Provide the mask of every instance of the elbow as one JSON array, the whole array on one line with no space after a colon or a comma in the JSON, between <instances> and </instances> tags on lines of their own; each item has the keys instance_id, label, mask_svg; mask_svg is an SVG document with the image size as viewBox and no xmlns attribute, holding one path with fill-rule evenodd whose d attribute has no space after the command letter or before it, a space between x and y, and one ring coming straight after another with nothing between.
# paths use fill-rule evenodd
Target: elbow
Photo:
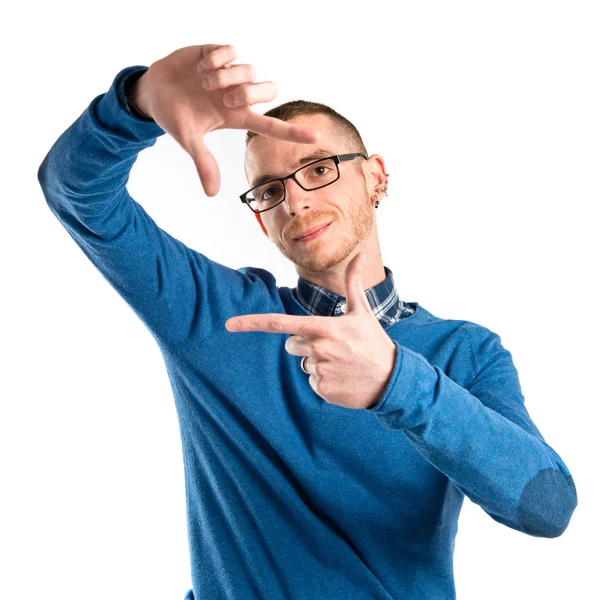
<instances>
[{"instance_id":1,"label":"elbow","mask_svg":"<svg viewBox=\"0 0 600 600\"><path fill-rule=\"evenodd\" d=\"M48 156L46 156L41 164L38 169L37 174L37 178L38 182L42 189L42 192L46 190L48 186L48 172L47 168L48 164Z\"/></svg>"},{"instance_id":2,"label":"elbow","mask_svg":"<svg viewBox=\"0 0 600 600\"><path fill-rule=\"evenodd\" d=\"M553 538L561 536L567 528L573 513L578 503L576 488L572 476L563 474L559 469L548 468L540 470L526 486L519 502L518 517L525 533L537 537Z\"/></svg>"}]
</instances>

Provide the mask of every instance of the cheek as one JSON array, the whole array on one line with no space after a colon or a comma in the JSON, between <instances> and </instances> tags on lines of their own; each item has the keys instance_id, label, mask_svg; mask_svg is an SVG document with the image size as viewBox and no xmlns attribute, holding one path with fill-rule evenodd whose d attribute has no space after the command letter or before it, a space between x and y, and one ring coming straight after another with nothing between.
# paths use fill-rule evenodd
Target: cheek
<instances>
[{"instance_id":1,"label":"cheek","mask_svg":"<svg viewBox=\"0 0 600 600\"><path fill-rule=\"evenodd\" d=\"M263 214L263 221L265 229L268 231L268 237L272 240L279 240L281 237L281 231L282 227L276 215L264 216Z\"/></svg>"}]
</instances>

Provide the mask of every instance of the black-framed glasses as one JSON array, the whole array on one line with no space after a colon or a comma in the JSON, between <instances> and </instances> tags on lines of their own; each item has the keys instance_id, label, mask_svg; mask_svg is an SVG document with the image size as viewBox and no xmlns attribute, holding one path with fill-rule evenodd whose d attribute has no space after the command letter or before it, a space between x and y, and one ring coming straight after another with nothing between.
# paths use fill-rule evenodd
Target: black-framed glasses
<instances>
[{"instance_id":1,"label":"black-framed glasses","mask_svg":"<svg viewBox=\"0 0 600 600\"><path fill-rule=\"evenodd\" d=\"M273 208L284 201L286 196L285 183L287 179L294 179L301 188L307 191L315 190L332 184L340 178L339 163L343 161L348 161L358 157L368 158L363 152L329 156L319 159L300 168L286 177L274 179L254 187L240 196L241 201L249 206L253 212L260 213Z\"/></svg>"}]
</instances>

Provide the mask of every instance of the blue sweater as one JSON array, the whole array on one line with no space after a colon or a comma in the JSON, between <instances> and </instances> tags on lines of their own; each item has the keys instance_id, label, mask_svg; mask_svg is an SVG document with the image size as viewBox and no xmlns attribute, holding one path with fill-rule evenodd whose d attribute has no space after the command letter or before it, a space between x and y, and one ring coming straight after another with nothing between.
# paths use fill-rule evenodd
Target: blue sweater
<instances>
[{"instance_id":1,"label":"blue sweater","mask_svg":"<svg viewBox=\"0 0 600 600\"><path fill-rule=\"evenodd\" d=\"M145 324L160 348L173 392L182 441L192 586L186 599L449 600L455 598L453 554L459 514L465 494L497 522L528 535L551 538L563 534L577 504L576 489L568 468L554 449L547 444L527 412L512 356L496 333L470 321L439 318L414 301L414 313L383 326L398 350L390 382L379 402L371 409L352 410L327 403L313 391L297 357L289 354L284 346L287 335L261 332L231 333L223 325L229 317L250 313L310 314L289 287L279 287L272 273L257 267L229 268L192 249L162 230L129 194L125 185L138 154L165 133L154 121L137 118L126 106L123 82L140 65L120 70L107 93L96 96L72 125L61 134L40 165L38 178L49 208L82 251Z\"/></svg>"}]
</instances>

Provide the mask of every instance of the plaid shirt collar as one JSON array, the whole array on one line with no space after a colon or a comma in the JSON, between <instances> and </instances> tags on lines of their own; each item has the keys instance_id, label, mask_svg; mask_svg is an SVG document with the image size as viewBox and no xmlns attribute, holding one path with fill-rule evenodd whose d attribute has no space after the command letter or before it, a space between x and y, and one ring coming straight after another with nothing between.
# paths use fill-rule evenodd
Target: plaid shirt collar
<instances>
[{"instance_id":1,"label":"plaid shirt collar","mask_svg":"<svg viewBox=\"0 0 600 600\"><path fill-rule=\"evenodd\" d=\"M403 318L410 316L416 312L416 302L404 302L399 299L393 279L393 273L388 267L384 266L386 278L376 285L366 290L366 294L370 305L373 312L383 326L388 326ZM346 312L346 298L324 288L299 277L297 286L294 290L294 294L303 307L313 315L324 316L340 316Z\"/></svg>"}]
</instances>

